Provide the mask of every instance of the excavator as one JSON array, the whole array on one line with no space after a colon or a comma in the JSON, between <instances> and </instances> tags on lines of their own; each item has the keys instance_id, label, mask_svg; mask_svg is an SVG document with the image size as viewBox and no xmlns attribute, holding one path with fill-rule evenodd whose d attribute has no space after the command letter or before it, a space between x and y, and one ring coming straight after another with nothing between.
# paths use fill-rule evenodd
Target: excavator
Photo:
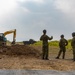
<instances>
[{"instance_id":1,"label":"excavator","mask_svg":"<svg viewBox=\"0 0 75 75\"><path fill-rule=\"evenodd\" d=\"M15 40L16 36L16 29L12 30L10 30L3 33L0 33L0 46L6 46L7 38L5 36L9 34L13 33L13 40L11 44L15 44L16 38Z\"/></svg>"}]
</instances>

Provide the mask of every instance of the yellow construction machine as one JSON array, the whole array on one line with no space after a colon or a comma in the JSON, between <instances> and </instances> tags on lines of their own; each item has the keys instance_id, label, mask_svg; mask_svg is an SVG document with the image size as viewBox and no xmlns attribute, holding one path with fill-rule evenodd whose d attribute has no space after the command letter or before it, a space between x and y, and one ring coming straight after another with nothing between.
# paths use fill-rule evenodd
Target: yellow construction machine
<instances>
[{"instance_id":1,"label":"yellow construction machine","mask_svg":"<svg viewBox=\"0 0 75 75\"><path fill-rule=\"evenodd\" d=\"M3 33L0 33L0 46L5 46L6 45L7 39L5 36L9 34L13 33L13 39L12 44L15 44L16 38L15 40L16 36L16 29L12 30L10 30Z\"/></svg>"}]
</instances>

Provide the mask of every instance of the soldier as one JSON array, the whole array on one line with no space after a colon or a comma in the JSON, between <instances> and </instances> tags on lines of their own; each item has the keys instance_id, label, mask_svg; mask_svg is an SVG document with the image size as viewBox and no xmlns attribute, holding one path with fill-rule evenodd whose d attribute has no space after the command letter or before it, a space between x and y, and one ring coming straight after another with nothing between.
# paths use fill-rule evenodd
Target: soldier
<instances>
[{"instance_id":1,"label":"soldier","mask_svg":"<svg viewBox=\"0 0 75 75\"><path fill-rule=\"evenodd\" d=\"M65 58L66 46L68 45L68 41L64 38L64 35L59 36L62 38L60 39L59 44L60 50L57 57L56 58L56 59L60 59L59 58L62 52L63 52L62 60L63 59Z\"/></svg>"},{"instance_id":2,"label":"soldier","mask_svg":"<svg viewBox=\"0 0 75 75\"><path fill-rule=\"evenodd\" d=\"M73 59L75 62L75 32L73 32L72 35L73 39L72 37L71 45L73 49Z\"/></svg>"},{"instance_id":3,"label":"soldier","mask_svg":"<svg viewBox=\"0 0 75 75\"><path fill-rule=\"evenodd\" d=\"M50 60L48 58L48 50L49 52L48 45L48 40L52 40L53 38L53 36L50 37L46 35L46 30L43 30L43 34L40 38L41 41L43 41L42 45L43 44L42 48L43 54L42 55L42 59Z\"/></svg>"}]
</instances>

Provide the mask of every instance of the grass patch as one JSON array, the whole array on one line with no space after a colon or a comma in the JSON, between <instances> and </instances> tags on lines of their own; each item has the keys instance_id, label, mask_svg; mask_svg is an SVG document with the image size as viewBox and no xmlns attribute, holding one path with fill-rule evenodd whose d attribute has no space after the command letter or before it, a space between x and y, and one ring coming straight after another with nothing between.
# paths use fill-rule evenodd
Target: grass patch
<instances>
[{"instance_id":1,"label":"grass patch","mask_svg":"<svg viewBox=\"0 0 75 75\"><path fill-rule=\"evenodd\" d=\"M56 41L49 41L48 44L49 42L49 46L58 47L59 47L59 41L55 40ZM71 39L68 40L68 45L65 47L68 49L72 49L71 44ZM38 46L42 45L42 41L38 41L34 44L32 44Z\"/></svg>"}]
</instances>

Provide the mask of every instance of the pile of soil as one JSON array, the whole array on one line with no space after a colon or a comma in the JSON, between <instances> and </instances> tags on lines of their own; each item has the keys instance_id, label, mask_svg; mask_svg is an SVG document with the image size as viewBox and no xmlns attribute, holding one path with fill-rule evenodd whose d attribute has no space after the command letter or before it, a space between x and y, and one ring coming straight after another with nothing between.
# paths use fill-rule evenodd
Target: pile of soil
<instances>
[{"instance_id":1,"label":"pile of soil","mask_svg":"<svg viewBox=\"0 0 75 75\"><path fill-rule=\"evenodd\" d=\"M13 45L11 46L1 47L0 49L0 53L4 55L24 55L30 57L40 57L41 53L36 49L35 49L32 47L28 45Z\"/></svg>"}]
</instances>

